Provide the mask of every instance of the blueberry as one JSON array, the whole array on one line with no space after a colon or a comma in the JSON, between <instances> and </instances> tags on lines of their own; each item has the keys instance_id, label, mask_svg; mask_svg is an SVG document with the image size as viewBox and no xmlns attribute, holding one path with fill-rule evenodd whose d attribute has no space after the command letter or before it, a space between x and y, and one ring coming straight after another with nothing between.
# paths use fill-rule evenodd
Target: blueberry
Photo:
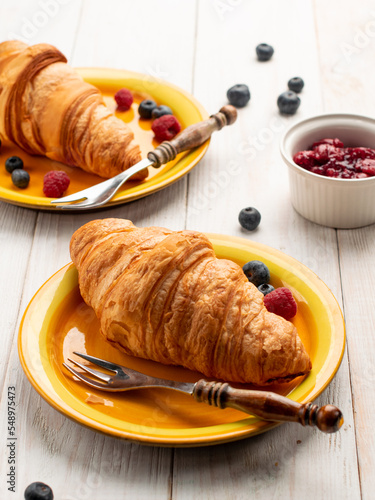
<instances>
[{"instance_id":1,"label":"blueberry","mask_svg":"<svg viewBox=\"0 0 375 500\"><path fill-rule=\"evenodd\" d=\"M151 118L152 114L152 112L157 106L156 102L152 100L148 99L142 101L139 105L138 110L139 114L142 118L149 119Z\"/></svg>"},{"instance_id":2,"label":"blueberry","mask_svg":"<svg viewBox=\"0 0 375 500\"><path fill-rule=\"evenodd\" d=\"M243 228L248 230L251 231L255 230L258 226L260 222L261 218L261 215L258 210L252 207L248 207L241 210L238 218L239 222Z\"/></svg>"},{"instance_id":3,"label":"blueberry","mask_svg":"<svg viewBox=\"0 0 375 500\"><path fill-rule=\"evenodd\" d=\"M289 90L299 93L301 92L304 86L304 82L302 78L298 77L293 77L295 78L291 78L288 82L288 86Z\"/></svg>"},{"instance_id":4,"label":"blueberry","mask_svg":"<svg viewBox=\"0 0 375 500\"><path fill-rule=\"evenodd\" d=\"M258 289L264 296L274 291L274 287L272 285L268 284L260 284L262 285L258 286Z\"/></svg>"},{"instance_id":5,"label":"blueberry","mask_svg":"<svg viewBox=\"0 0 375 500\"><path fill-rule=\"evenodd\" d=\"M51 488L47 485L41 482L34 482L29 485L24 492L24 496L25 500L53 500L54 496Z\"/></svg>"},{"instance_id":6,"label":"blueberry","mask_svg":"<svg viewBox=\"0 0 375 500\"><path fill-rule=\"evenodd\" d=\"M27 171L21 169L17 169L12 172L12 181L15 186L19 188L24 189L29 185L30 177Z\"/></svg>"},{"instance_id":7,"label":"blueberry","mask_svg":"<svg viewBox=\"0 0 375 500\"><path fill-rule=\"evenodd\" d=\"M270 280L270 273L266 265L260 261L255 260L247 263L243 266L243 273L247 276L248 280L252 283L257 287L263 284L268 284Z\"/></svg>"},{"instance_id":8,"label":"blueberry","mask_svg":"<svg viewBox=\"0 0 375 500\"><path fill-rule=\"evenodd\" d=\"M277 102L278 107L280 111L280 113L285 114L291 115L295 114L297 110L300 105L300 99L295 92L291 91L286 91L279 96Z\"/></svg>"},{"instance_id":9,"label":"blueberry","mask_svg":"<svg viewBox=\"0 0 375 500\"><path fill-rule=\"evenodd\" d=\"M167 106L165 105L161 105L154 108L151 115L153 119L156 119L162 117L160 116L169 115L173 115L173 114L172 110Z\"/></svg>"},{"instance_id":10,"label":"blueberry","mask_svg":"<svg viewBox=\"0 0 375 500\"><path fill-rule=\"evenodd\" d=\"M23 163L22 159L16 156L12 156L7 159L5 163L5 167L8 172L11 173L15 170L18 169L23 169L24 164Z\"/></svg>"},{"instance_id":11,"label":"blueberry","mask_svg":"<svg viewBox=\"0 0 375 500\"><path fill-rule=\"evenodd\" d=\"M229 101L233 106L241 108L245 106L249 102L250 98L250 92L248 86L244 84L236 84L227 91L227 97Z\"/></svg>"},{"instance_id":12,"label":"blueberry","mask_svg":"<svg viewBox=\"0 0 375 500\"><path fill-rule=\"evenodd\" d=\"M274 51L273 47L268 44L264 43L260 43L256 48L256 51L257 57L259 61L266 61L270 60L274 52Z\"/></svg>"}]
</instances>

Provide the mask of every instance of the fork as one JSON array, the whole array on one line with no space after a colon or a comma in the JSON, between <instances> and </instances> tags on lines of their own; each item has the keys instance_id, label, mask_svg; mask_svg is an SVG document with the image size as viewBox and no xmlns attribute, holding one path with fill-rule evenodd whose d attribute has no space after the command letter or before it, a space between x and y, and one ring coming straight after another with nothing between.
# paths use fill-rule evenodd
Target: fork
<instances>
[{"instance_id":1,"label":"fork","mask_svg":"<svg viewBox=\"0 0 375 500\"><path fill-rule=\"evenodd\" d=\"M231 105L226 105L221 108L218 113L212 115L206 120L189 126L174 138L170 141L165 141L152 151L148 153L147 157L123 172L112 178L86 189L65 197L52 200L51 203L57 208L65 210L71 210L92 208L96 208L106 204L115 194L122 185L131 177L142 170L150 166L158 168L162 165L174 160L179 153L198 147L209 139L214 131L221 130L224 126L233 124L237 118L237 109Z\"/></svg>"},{"instance_id":2,"label":"fork","mask_svg":"<svg viewBox=\"0 0 375 500\"><path fill-rule=\"evenodd\" d=\"M77 378L90 386L104 391L113 392L125 391L142 388L148 388L163 387L192 395L196 401L205 403L223 409L228 407L254 415L264 420L280 422L297 422L303 425L315 426L324 433L333 433L339 430L344 421L342 413L338 408L332 405L327 405L320 408L312 403L301 404L276 393L256 390L240 389L232 387L226 382L199 380L195 383L180 382L152 377L132 369L86 354L74 352L74 354L93 364L111 372L112 375L92 368L75 360L68 358L69 361L95 378L89 377L63 362L63 366Z\"/></svg>"}]
</instances>

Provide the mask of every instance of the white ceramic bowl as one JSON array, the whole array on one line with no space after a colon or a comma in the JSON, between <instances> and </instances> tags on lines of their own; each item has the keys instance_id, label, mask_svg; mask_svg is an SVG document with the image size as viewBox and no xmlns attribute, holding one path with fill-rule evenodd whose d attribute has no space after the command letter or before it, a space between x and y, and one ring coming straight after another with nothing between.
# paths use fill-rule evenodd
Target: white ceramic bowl
<instances>
[{"instance_id":1,"label":"white ceramic bowl","mask_svg":"<svg viewBox=\"0 0 375 500\"><path fill-rule=\"evenodd\" d=\"M312 173L297 165L293 160L293 155L299 151L309 149L313 142L326 138L338 138L343 141L346 147L357 146L375 148L375 119L365 116L350 114L326 114L312 117L301 121L290 127L284 135L281 142L281 154L288 167L289 175L291 201L297 212L307 219L319 224L336 228L356 228L375 223L375 176L363 179L345 179L331 178Z\"/></svg>"}]
</instances>

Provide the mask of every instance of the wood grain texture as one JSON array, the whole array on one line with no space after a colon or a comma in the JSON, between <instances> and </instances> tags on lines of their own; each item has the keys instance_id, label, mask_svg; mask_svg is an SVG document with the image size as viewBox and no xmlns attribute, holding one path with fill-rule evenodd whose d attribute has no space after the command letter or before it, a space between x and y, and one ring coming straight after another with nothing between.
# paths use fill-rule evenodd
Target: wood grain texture
<instances>
[{"instance_id":1,"label":"wood grain texture","mask_svg":"<svg viewBox=\"0 0 375 500\"><path fill-rule=\"evenodd\" d=\"M372 33L375 7L373 0L359 3L316 0L262 1L202 0L193 2L112 0L106 4L98 0L58 3L46 13L38 0L0 3L0 40L16 36L32 43L48 42L57 46L74 66L102 66L127 69L146 73L145 88L151 90L154 77L163 78L193 93L212 114L226 103L226 89L237 83L248 83L252 96L249 105L240 111L237 123L213 136L208 153L188 177L151 196L113 209L79 215L43 213L0 204L1 249L0 274L3 283L0 322L3 344L0 354L1 409L0 427L6 429L6 389L9 384L17 387L17 448L18 498L28 483L39 479L51 484L58 500L101 500L105 498L183 500L197 498L225 500L254 498L261 499L368 499L373 498L375 449L371 436L375 375L372 359L375 319L371 288L375 278L373 250L375 242L375 227L342 232L312 224L299 216L290 206L287 174L278 152L279 139L288 126L301 118L322 111L368 112L375 107L373 62L374 36L360 37L360 31ZM68 246L72 233L86 221L104 217L130 218L137 226L161 225L175 230L185 228L241 236L282 250L315 271L331 289L340 304L344 303L347 327L349 363L347 353L336 377L316 404L335 403L344 413L345 423L340 433L330 436L287 423L263 435L234 443L198 449L169 449L146 447L105 436L84 428L62 416L40 398L23 375L16 350L17 328L22 314L33 294L49 276L70 260ZM302 76L305 81L301 106L295 117L280 117L275 102L291 76ZM237 223L238 211L247 206L256 206L262 214L261 226L253 233L244 232ZM259 63L255 57L255 46L263 41L275 46L275 55L270 63ZM0 463L0 498L16 498L3 488L7 466L3 457ZM6 449L3 432L1 446Z\"/></svg>"},{"instance_id":2,"label":"wood grain texture","mask_svg":"<svg viewBox=\"0 0 375 500\"><path fill-rule=\"evenodd\" d=\"M17 326L17 320L20 313L20 302L29 256L33 242L34 230L37 214L32 211L26 211L14 206L1 203L0 208L0 224L1 230L0 237L0 241L2 252L0 262L0 273L2 288L2 295L1 306L4 313L0 315L0 330L2 337L2 348L0 351L0 386L1 394L3 391L4 381L7 368L12 344L16 341ZM9 278L11 270L12 276L10 280Z\"/></svg>"},{"instance_id":3,"label":"wood grain texture","mask_svg":"<svg viewBox=\"0 0 375 500\"><path fill-rule=\"evenodd\" d=\"M345 316L347 328L347 338L354 411L354 419L362 498L367 500L374 496L375 480L373 472L375 464L375 444L373 439L369 439L372 426L372 416L375 410L375 399L374 395L375 373L373 357L375 350L375 341L373 333L375 325L375 314L372 289L375 278L374 255L375 225L353 230L338 230L338 241ZM324 105L327 111L336 110L343 112L362 113L370 116L374 116L375 100L373 89L375 84L375 74L372 70L375 44L375 3L370 0L363 1L359 5L348 1L343 2L340 10L336 11L331 3L329 6L321 0L316 0L315 6L317 25L322 27L319 33L320 61L325 91L324 96ZM334 26L328 19L334 14ZM324 15L321 8L325 9Z\"/></svg>"}]
</instances>

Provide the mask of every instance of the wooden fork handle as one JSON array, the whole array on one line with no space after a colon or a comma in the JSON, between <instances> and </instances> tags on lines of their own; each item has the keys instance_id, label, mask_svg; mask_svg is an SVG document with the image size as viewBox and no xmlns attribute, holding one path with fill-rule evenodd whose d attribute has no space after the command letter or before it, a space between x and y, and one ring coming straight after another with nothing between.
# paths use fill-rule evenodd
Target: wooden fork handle
<instances>
[{"instance_id":1,"label":"wooden fork handle","mask_svg":"<svg viewBox=\"0 0 375 500\"><path fill-rule=\"evenodd\" d=\"M265 420L284 422L298 422L304 426L308 425L315 426L323 432L328 433L333 433L339 430L344 421L341 411L336 407L332 405L327 405L319 408L311 403L301 404L275 393L252 390L246 390L233 388L228 383L216 382L208 382L202 379L195 384L193 395L198 402L204 402L217 407L222 408L230 407L259 417Z\"/></svg>"},{"instance_id":2,"label":"wooden fork handle","mask_svg":"<svg viewBox=\"0 0 375 500\"><path fill-rule=\"evenodd\" d=\"M158 168L162 165L171 161L180 153L194 148L199 146L209 139L214 131L221 130L224 126L233 124L237 118L237 109L231 105L227 105L221 108L219 112L211 116L206 120L189 126L170 141L165 141L147 155L147 158L154 163L154 167Z\"/></svg>"}]
</instances>

